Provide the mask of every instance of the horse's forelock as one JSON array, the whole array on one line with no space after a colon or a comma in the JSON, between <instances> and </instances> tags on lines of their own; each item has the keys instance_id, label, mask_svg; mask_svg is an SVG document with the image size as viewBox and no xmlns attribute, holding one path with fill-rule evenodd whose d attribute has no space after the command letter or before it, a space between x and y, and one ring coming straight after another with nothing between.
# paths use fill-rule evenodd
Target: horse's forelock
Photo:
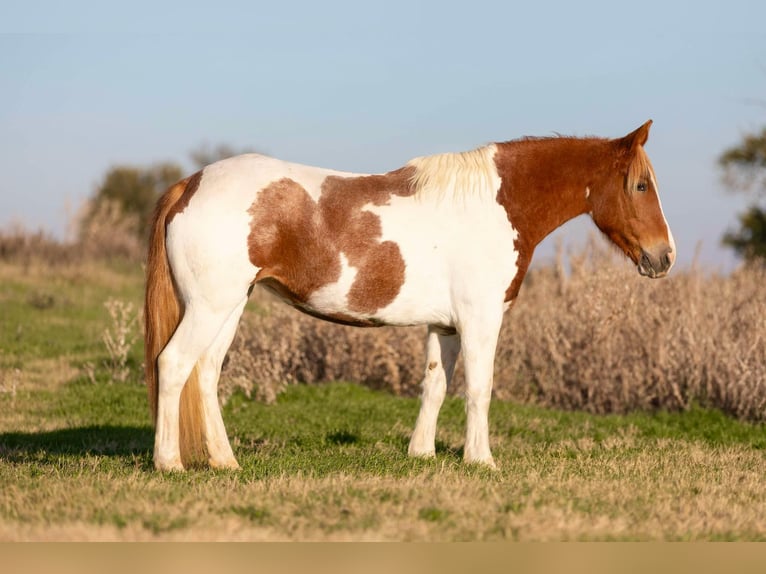
<instances>
[{"instance_id":1,"label":"horse's forelock","mask_svg":"<svg viewBox=\"0 0 766 574\"><path fill-rule=\"evenodd\" d=\"M642 146L636 146L632 152L632 157L629 158L626 180L626 189L631 192L636 190L637 185L643 180L649 179L653 172L650 160L647 155Z\"/></svg>"}]
</instances>

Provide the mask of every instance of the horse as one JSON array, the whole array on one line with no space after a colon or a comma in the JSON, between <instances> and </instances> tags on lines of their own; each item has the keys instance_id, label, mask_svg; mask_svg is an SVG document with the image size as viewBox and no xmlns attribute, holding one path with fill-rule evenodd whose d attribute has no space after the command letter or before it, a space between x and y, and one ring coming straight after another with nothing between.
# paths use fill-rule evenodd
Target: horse
<instances>
[{"instance_id":1,"label":"horse","mask_svg":"<svg viewBox=\"0 0 766 574\"><path fill-rule=\"evenodd\" d=\"M213 163L170 187L158 201L152 221L146 269L145 316L145 375L155 432L154 467L167 472L206 464L214 468L239 468L228 439L216 392L221 367L252 289L261 286L298 310L318 318L352 326L427 325L426 361L419 412L408 448L409 456L434 457L437 418L459 354L464 357L466 426L463 461L495 467L489 444L488 414L492 390L494 357L503 314L515 302L537 244L557 227L577 216L588 213L598 229L632 261L640 274L654 279L667 275L676 258L675 242L661 207L655 173L644 149L652 120L618 139L590 137L529 137L487 145L469 152L440 154L413 159L399 169L379 174L357 174L295 164L258 154L244 154Z\"/></svg>"}]
</instances>

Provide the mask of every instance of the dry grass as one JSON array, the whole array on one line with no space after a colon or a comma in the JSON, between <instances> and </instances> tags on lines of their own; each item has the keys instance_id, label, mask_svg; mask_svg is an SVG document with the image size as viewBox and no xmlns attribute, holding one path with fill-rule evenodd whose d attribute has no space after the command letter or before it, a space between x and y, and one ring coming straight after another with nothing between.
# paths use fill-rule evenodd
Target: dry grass
<instances>
[{"instance_id":1,"label":"dry grass","mask_svg":"<svg viewBox=\"0 0 766 574\"><path fill-rule=\"evenodd\" d=\"M499 397L531 400L544 405L602 413L646 409L684 410L694 403L717 408L742 419L763 420L766 415L766 293L763 288L766 272L763 267L744 267L729 276L706 275L698 269L680 270L665 280L653 281L638 277L632 269L594 247L588 253L573 259L569 277L549 267L533 275L516 307L507 319L500 341L496 372L497 393Z\"/></svg>"},{"instance_id":2,"label":"dry grass","mask_svg":"<svg viewBox=\"0 0 766 574\"><path fill-rule=\"evenodd\" d=\"M102 262L79 260L49 264L43 256L34 255L29 261L0 261L0 392L43 390L53 390L87 373L89 368L102 378L115 376L112 365L129 380L140 380L136 366L141 363L137 344L133 344L138 328L135 324L138 314L127 315L115 321L103 304L113 299L136 309L143 285L139 265L127 266L123 262L110 265ZM113 355L103 340L108 332L118 353Z\"/></svg>"},{"instance_id":3,"label":"dry grass","mask_svg":"<svg viewBox=\"0 0 766 574\"><path fill-rule=\"evenodd\" d=\"M415 395L419 390L425 332L424 328L400 328L362 329L342 326L307 317L278 301L267 293L256 290L252 298L257 310L245 314L234 342L227 357L219 393L225 400L238 390L259 400L271 402L290 384L305 383L311 384L341 380L358 382L373 389L385 389L399 395Z\"/></svg>"},{"instance_id":4,"label":"dry grass","mask_svg":"<svg viewBox=\"0 0 766 574\"><path fill-rule=\"evenodd\" d=\"M59 267L95 261L106 261L117 259L133 262L140 262L145 254L145 247L139 234L137 217L124 214L117 203L104 200L97 203L90 201L83 204L69 223L71 238L63 242L44 231L32 232L19 223L0 230L0 262L19 264L27 267L42 264Z\"/></svg>"},{"instance_id":5,"label":"dry grass","mask_svg":"<svg viewBox=\"0 0 766 574\"><path fill-rule=\"evenodd\" d=\"M745 267L728 276L708 275L697 269L677 270L667 279L654 281L639 277L631 267L595 243L587 251L570 257L566 274L562 265L541 268L530 273L514 309L507 314L497 351L494 392L499 398L599 413L622 413L637 409L683 410L694 404L718 408L745 420L766 419L766 272L760 267ZM256 290L253 297L258 311L246 314L224 370L222 392L224 399L237 389L269 402L288 384L347 380L409 396L417 394L423 368L425 329L357 329L321 322L298 313ZM460 363L452 392L459 393L462 387Z\"/></svg>"},{"instance_id":6,"label":"dry grass","mask_svg":"<svg viewBox=\"0 0 766 574\"><path fill-rule=\"evenodd\" d=\"M117 201L103 199L97 202L90 200L83 205L74 221L73 226L76 230L76 244L82 257L89 259L108 259L116 257L122 258L132 261L139 261L145 256L145 247L138 231L139 225L138 215L125 214Z\"/></svg>"},{"instance_id":7,"label":"dry grass","mask_svg":"<svg viewBox=\"0 0 766 574\"><path fill-rule=\"evenodd\" d=\"M591 443L554 445L545 452L517 443L519 462L491 479L464 476L449 465L405 478L339 474L323 477L287 476L250 482L221 476L211 484L188 485L180 491L141 470L126 478L103 476L97 461L75 478L41 479L37 489L7 484L0 515L13 518L0 521L0 540L238 540L261 541L290 540L313 541L372 540L395 541L444 541L669 540L754 539L766 538L766 503L763 498L762 477L766 469L762 455L740 446L715 450L692 443L660 440L653 449L634 452L629 439L615 439L607 446ZM573 447L579 452L577 459L560 456Z\"/></svg>"},{"instance_id":8,"label":"dry grass","mask_svg":"<svg viewBox=\"0 0 766 574\"><path fill-rule=\"evenodd\" d=\"M17 224L4 229L0 229L0 262L9 262L26 266L41 262L49 264L69 263L79 258L75 250L68 245L62 243L43 231L32 232Z\"/></svg>"}]
</instances>

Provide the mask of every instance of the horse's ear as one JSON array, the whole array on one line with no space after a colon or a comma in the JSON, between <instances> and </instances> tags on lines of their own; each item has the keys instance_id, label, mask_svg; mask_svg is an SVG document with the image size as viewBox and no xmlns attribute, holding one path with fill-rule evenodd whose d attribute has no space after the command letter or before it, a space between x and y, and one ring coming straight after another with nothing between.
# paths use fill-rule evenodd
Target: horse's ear
<instances>
[{"instance_id":1,"label":"horse's ear","mask_svg":"<svg viewBox=\"0 0 766 574\"><path fill-rule=\"evenodd\" d=\"M653 121L650 119L637 129L619 140L623 145L631 150L638 146L644 146L649 137L649 131Z\"/></svg>"}]
</instances>

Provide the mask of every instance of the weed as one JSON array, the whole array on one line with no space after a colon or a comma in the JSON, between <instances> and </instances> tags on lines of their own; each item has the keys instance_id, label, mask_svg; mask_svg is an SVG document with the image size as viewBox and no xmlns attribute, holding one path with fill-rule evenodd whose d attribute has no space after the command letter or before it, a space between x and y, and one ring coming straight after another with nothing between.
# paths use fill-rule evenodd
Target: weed
<instances>
[{"instance_id":1,"label":"weed","mask_svg":"<svg viewBox=\"0 0 766 574\"><path fill-rule=\"evenodd\" d=\"M137 320L135 309L132 303L116 299L109 299L104 304L109 314L111 321L110 326L103 332L102 339L109 356L106 365L111 375L112 380L122 383L127 381L131 373L128 361L129 354L137 338L135 327Z\"/></svg>"}]
</instances>

